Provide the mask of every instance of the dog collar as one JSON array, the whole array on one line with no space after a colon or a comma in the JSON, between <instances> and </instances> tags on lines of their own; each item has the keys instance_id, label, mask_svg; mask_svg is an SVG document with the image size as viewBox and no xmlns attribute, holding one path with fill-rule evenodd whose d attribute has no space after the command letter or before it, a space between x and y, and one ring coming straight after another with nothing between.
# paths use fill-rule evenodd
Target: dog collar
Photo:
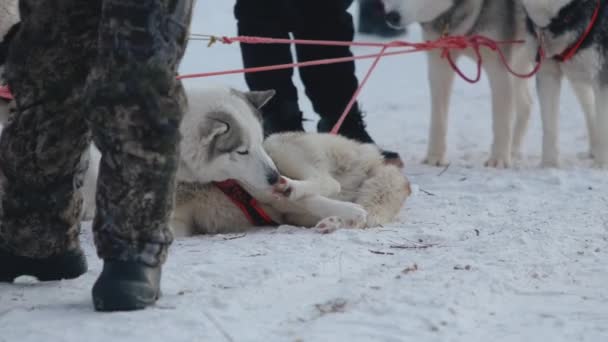
<instances>
[{"instance_id":1,"label":"dog collar","mask_svg":"<svg viewBox=\"0 0 608 342\"><path fill-rule=\"evenodd\" d=\"M245 215L250 223L255 226L278 226L259 204L259 202L234 180L228 180L221 182L215 182L214 185L222 191Z\"/></svg>"},{"instance_id":2,"label":"dog collar","mask_svg":"<svg viewBox=\"0 0 608 342\"><path fill-rule=\"evenodd\" d=\"M589 35L593 29L598 18L601 8L601 0L597 0L597 6L592 17L590 22L588 26L579 40L560 54L554 57L558 62L564 62L568 61L573 58Z\"/></svg>"},{"instance_id":3,"label":"dog collar","mask_svg":"<svg viewBox=\"0 0 608 342\"><path fill-rule=\"evenodd\" d=\"M0 99L6 100L9 101L13 100L13 96L8 87L6 86L0 86Z\"/></svg>"}]
</instances>

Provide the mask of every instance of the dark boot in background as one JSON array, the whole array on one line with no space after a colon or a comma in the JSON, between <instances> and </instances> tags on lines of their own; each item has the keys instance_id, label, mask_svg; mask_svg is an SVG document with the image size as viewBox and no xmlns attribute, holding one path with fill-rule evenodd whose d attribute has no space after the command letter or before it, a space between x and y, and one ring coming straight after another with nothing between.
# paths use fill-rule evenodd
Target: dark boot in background
<instances>
[{"instance_id":1,"label":"dark boot in background","mask_svg":"<svg viewBox=\"0 0 608 342\"><path fill-rule=\"evenodd\" d=\"M386 22L385 17L384 6L380 0L359 0L359 10L358 31L359 33L370 34L388 38L394 37L406 34L407 32L406 28L400 29L396 29L389 26Z\"/></svg>"},{"instance_id":2,"label":"dark boot in background","mask_svg":"<svg viewBox=\"0 0 608 342\"><path fill-rule=\"evenodd\" d=\"M43 258L34 258L19 256L0 250L0 263L2 266L0 269L0 282L13 282L18 276L31 276L36 278L40 281L53 281L67 279L74 279L87 272L87 264L85 256L81 249L79 248L75 250Z\"/></svg>"}]
</instances>

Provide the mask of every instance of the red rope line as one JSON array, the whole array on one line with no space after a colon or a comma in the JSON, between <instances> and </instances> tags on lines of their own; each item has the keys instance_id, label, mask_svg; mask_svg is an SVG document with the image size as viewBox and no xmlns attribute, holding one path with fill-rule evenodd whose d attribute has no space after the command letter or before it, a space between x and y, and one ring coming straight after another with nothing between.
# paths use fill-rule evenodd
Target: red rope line
<instances>
[{"instance_id":1,"label":"red rope line","mask_svg":"<svg viewBox=\"0 0 608 342\"><path fill-rule=\"evenodd\" d=\"M209 35L202 35L192 34L195 39L208 40L210 46L217 42L228 44L238 43L247 44L291 44L329 46L348 46L381 48L380 53L357 56L325 59L293 63L201 73L178 75L176 79L189 79L234 74L263 72L298 67L305 67L332 64L367 59L374 59L370 68L331 132L336 134L346 118L380 60L384 57L405 54L422 51L441 50L443 56L454 70L461 78L470 83L476 83L481 79L482 67L482 59L481 48L487 48L498 53L501 61L509 72L519 78L529 78L536 74L540 68L542 62L542 58L531 72L524 74L517 73L511 67L500 47L502 45L524 43L520 40L504 41L496 41L484 36L477 35L469 36L446 36L434 41L428 41L417 43L402 41L393 41L388 43L318 40L287 39L243 36L235 37L221 37ZM452 58L451 50L464 50L472 47L477 57L477 75L472 78L465 75ZM13 99L7 87L0 87L0 98ZM388 48L403 48L397 51L388 52ZM540 49L541 57L545 57L542 49Z\"/></svg>"}]
</instances>

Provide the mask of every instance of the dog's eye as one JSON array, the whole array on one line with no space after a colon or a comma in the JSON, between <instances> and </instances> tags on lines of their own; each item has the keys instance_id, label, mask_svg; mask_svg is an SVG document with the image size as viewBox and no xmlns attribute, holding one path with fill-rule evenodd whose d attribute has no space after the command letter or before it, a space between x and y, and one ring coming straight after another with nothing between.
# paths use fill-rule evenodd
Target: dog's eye
<instances>
[{"instance_id":1,"label":"dog's eye","mask_svg":"<svg viewBox=\"0 0 608 342\"><path fill-rule=\"evenodd\" d=\"M249 151L247 150L243 151L237 151L236 153L240 155L248 155L249 153Z\"/></svg>"}]
</instances>

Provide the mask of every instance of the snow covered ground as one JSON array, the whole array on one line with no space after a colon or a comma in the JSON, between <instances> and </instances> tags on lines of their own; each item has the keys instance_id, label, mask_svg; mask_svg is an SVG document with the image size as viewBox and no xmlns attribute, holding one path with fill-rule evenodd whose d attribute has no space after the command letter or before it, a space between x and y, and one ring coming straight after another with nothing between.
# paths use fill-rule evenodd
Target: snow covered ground
<instances>
[{"instance_id":1,"label":"snow covered ground","mask_svg":"<svg viewBox=\"0 0 608 342\"><path fill-rule=\"evenodd\" d=\"M420 165L425 152L429 113L429 99L423 54L385 59L361 96L371 133L381 145L402 152L415 192L395 223L381 228L361 231L345 230L325 236L291 226L231 236L207 236L176 240L164 269L163 296L156 306L138 313L97 314L93 311L89 291L102 266L94 251L89 223L84 223L82 238L91 270L78 280L46 283L24 281L16 285L0 285L0 341L402 341L608 341L608 173L591 169L589 161L578 156L587 150L583 115L568 88L562 105L561 140L563 167L559 170L539 169L540 123L537 108L525 146L524 159L512 170L496 170L483 168L491 140L489 90L485 81L475 87L459 81L452 101L449 138L450 167L446 170ZM241 67L238 46L217 46L208 49L204 43L191 43L181 72L197 72ZM231 0L205 0L198 4L192 32L234 35ZM223 83L245 88L241 75L185 82L194 87ZM310 119L316 118L302 94L302 103ZM358 63L358 71L361 76L370 63ZM408 39L419 40L419 31L413 30Z\"/></svg>"}]
</instances>

